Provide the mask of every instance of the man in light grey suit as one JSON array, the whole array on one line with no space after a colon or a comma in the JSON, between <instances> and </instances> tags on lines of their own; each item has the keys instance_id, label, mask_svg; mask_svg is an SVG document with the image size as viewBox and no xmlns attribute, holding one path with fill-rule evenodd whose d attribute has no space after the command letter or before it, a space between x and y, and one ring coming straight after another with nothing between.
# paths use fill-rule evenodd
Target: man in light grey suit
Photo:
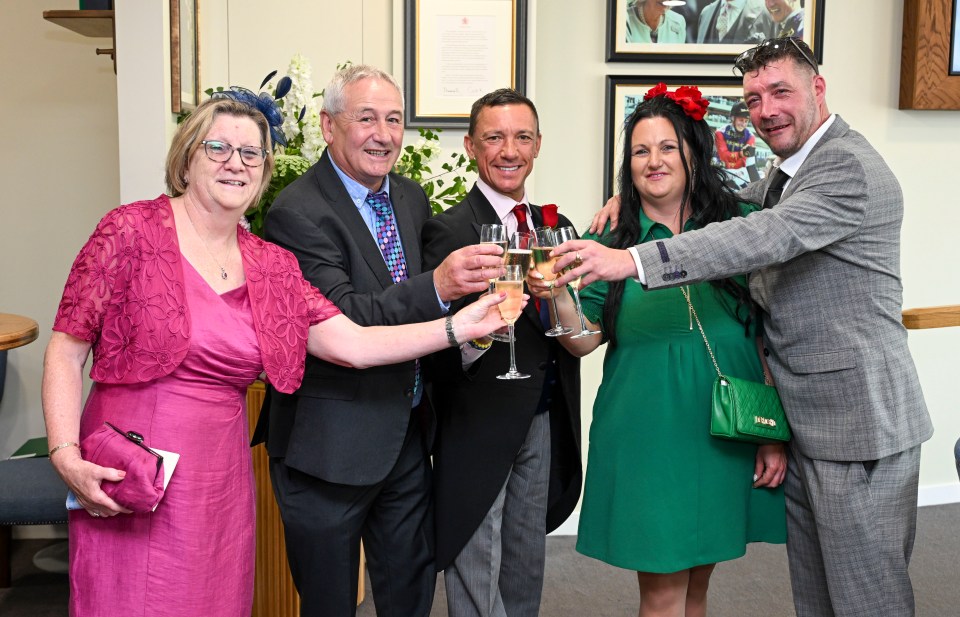
<instances>
[{"instance_id":1,"label":"man in light grey suit","mask_svg":"<svg viewBox=\"0 0 960 617\"><path fill-rule=\"evenodd\" d=\"M634 277L652 289L750 273L750 292L763 311L768 361L793 430L786 484L789 560L797 617L896 617L914 615L913 591L907 570L914 541L921 442L930 438L932 429L901 321L902 294L899 260L903 200L900 185L879 154L841 118L828 112L825 96L826 86L806 45L795 39L771 39L739 56L735 67L743 75L745 96L755 128L783 163L768 178L745 187L742 198L765 206L763 211L620 252L592 242L570 241L555 251L569 254L558 261L557 271L579 259L583 263L555 282L558 286L579 275L586 282Z\"/></svg>"}]
</instances>

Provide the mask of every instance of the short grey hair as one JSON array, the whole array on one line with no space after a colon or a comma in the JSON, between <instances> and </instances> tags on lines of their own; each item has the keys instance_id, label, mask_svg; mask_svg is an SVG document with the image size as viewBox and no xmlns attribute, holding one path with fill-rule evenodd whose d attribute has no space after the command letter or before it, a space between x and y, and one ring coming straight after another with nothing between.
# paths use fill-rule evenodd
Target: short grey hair
<instances>
[{"instance_id":1,"label":"short grey hair","mask_svg":"<svg viewBox=\"0 0 960 617\"><path fill-rule=\"evenodd\" d=\"M331 115L336 115L344 111L345 102L344 97L344 89L349 85L365 79L377 79L390 83L400 93L401 105L405 110L405 103L403 91L399 84L393 76L382 70L369 65L359 64L361 65L349 65L337 71L329 82L324 91L322 110Z\"/></svg>"}]
</instances>

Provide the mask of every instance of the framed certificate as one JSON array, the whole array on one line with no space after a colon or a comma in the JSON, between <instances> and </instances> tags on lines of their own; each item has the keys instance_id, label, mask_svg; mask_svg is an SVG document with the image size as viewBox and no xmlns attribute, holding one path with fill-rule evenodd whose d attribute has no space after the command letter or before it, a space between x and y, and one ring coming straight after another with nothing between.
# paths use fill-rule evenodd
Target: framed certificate
<instances>
[{"instance_id":1,"label":"framed certificate","mask_svg":"<svg viewBox=\"0 0 960 617\"><path fill-rule=\"evenodd\" d=\"M526 28L527 0L405 0L405 89L406 105L405 122L407 127L467 127L472 103L482 95L499 88L511 87L524 94L526 87Z\"/></svg>"}]
</instances>

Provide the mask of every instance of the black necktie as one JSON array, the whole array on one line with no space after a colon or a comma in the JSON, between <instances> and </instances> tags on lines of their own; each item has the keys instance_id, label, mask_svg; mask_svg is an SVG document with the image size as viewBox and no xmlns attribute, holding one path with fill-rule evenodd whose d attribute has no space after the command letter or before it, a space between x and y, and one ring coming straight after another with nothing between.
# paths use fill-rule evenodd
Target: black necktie
<instances>
[{"instance_id":1,"label":"black necktie","mask_svg":"<svg viewBox=\"0 0 960 617\"><path fill-rule=\"evenodd\" d=\"M777 168L769 185L764 199L763 208L771 208L779 203L786 183L790 180L790 176L778 168Z\"/></svg>"}]
</instances>

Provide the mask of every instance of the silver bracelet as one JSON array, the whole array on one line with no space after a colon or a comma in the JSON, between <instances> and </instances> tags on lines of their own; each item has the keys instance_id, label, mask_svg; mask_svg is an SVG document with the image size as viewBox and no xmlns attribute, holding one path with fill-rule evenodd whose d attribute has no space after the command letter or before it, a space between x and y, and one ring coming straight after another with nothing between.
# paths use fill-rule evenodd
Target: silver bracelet
<instances>
[{"instance_id":1,"label":"silver bracelet","mask_svg":"<svg viewBox=\"0 0 960 617\"><path fill-rule=\"evenodd\" d=\"M451 347L459 347L459 342L458 342L454 332L453 321L453 316L447 315L445 319L445 328L447 339Z\"/></svg>"}]
</instances>

